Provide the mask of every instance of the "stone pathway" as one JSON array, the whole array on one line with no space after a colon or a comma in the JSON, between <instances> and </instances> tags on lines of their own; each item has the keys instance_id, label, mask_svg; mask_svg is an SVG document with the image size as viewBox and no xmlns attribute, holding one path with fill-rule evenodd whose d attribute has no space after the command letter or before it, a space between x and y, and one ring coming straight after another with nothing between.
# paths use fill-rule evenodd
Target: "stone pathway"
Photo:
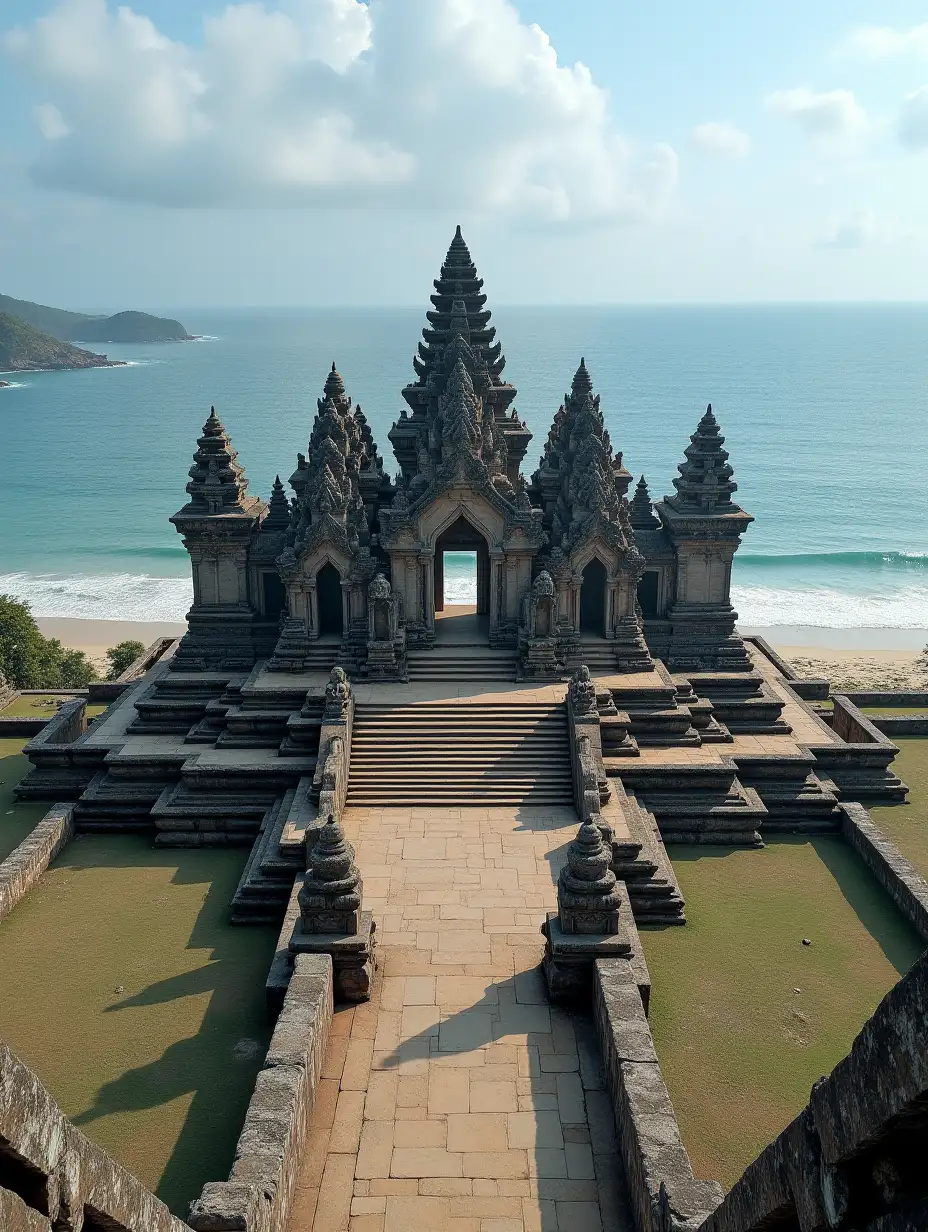
<instances>
[{"instance_id":1,"label":"stone pathway","mask_svg":"<svg viewBox=\"0 0 928 1232\"><path fill-rule=\"evenodd\" d=\"M370 1004L337 1011L290 1223L291 1232L624 1232L633 1226L626 1212L613 1119L589 1016L549 1006L538 965L544 948L538 925L556 902L555 878L579 823L573 809L371 809L348 809L343 820L364 878L366 906L374 910L378 931L378 971Z\"/></svg>"}]
</instances>

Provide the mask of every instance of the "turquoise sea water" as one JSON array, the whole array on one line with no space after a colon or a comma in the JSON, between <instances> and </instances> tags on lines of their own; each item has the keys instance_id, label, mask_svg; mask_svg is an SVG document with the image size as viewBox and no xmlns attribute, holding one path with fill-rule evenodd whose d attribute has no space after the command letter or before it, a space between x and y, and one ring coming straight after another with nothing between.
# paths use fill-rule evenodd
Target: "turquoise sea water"
<instances>
[{"instance_id":1,"label":"turquoise sea water","mask_svg":"<svg viewBox=\"0 0 928 1232\"><path fill-rule=\"evenodd\" d=\"M493 316L508 359L506 375L520 390L517 407L535 434L527 461L535 469L549 424L582 354L586 356L613 440L635 476L645 472L655 498L668 492L693 428L710 399L726 436L743 506L756 516L736 559L733 593L744 624L919 628L928 623L928 306L778 306L774 307L497 309ZM0 390L0 470L5 506L0 525L0 590L27 597L38 615L162 619L182 619L190 597L187 556L167 519L181 504L195 440L213 402L231 434L255 493L266 496L276 472L286 479L306 441L327 368L334 358L355 401L362 403L389 469L396 469L386 433L399 413L424 312L405 310L224 313L213 311L175 313L203 342L107 347L110 356L131 362L124 368L8 376L14 387ZM464 559L448 575L461 601L471 597L471 564Z\"/></svg>"}]
</instances>

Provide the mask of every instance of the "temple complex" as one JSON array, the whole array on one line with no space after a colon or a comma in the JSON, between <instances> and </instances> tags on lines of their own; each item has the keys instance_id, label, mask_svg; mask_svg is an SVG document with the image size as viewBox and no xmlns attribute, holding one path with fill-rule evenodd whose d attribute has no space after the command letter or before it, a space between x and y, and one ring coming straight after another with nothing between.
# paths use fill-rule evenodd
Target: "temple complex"
<instances>
[{"instance_id":1,"label":"temple complex","mask_svg":"<svg viewBox=\"0 0 928 1232\"><path fill-rule=\"evenodd\" d=\"M171 518L190 556L194 594L185 636L159 652L90 728L72 702L26 747L33 768L17 793L55 803L71 832L144 832L160 847L241 845L251 852L230 908L235 923L272 923L282 930L265 991L276 1031L247 1116L229 1179L209 1183L183 1223L163 1211L140 1223L86 1172L88 1228L272 1232L396 1232L400 1230L677 1232L925 1226L888 1220L926 1187L911 1168L877 1197L852 1193L840 1218L818 1217L833 1199L820 1154L846 1177L885 1126L890 1146L901 1139L896 1115L924 1117L925 1066L906 1068L897 1092L836 1144L826 1142L827 1119L807 1109L783 1139L802 1141L802 1188L775 1143L761 1158L763 1192L746 1175L722 1206L721 1187L693 1176L651 1042L647 1016L652 990L638 929L685 923L686 910L665 843L758 846L782 834L837 834L869 852L867 803L903 800L908 789L891 770L897 747L825 680L799 680L763 640L740 637L731 598L732 560L753 517L740 506L724 435L710 405L681 446L673 493L658 499L632 469L634 441L613 441L584 357L556 409L535 471L525 466L530 440L477 270L459 228L441 265L400 412L388 435L399 469L394 475L334 362L286 487L278 475L267 502L250 494L243 464L214 408L197 439L183 506ZM50 1187L22 1228L81 1227L56 1216L61 1162L39 1160L35 1125L26 1157ZM465 608L446 599L445 553L476 555L476 601ZM878 1020L847 1064L893 1068ZM925 964L896 998L924 1038ZM356 1006L349 1053L336 1047L332 1001ZM836 1069L831 1085L850 1106L862 1089ZM327 1123L319 1089L335 1074L340 1086ZM0 1215L4 1209L4 1150L13 1133L0 1118ZM30 1084L11 1060L11 1083Z\"/></svg>"}]
</instances>

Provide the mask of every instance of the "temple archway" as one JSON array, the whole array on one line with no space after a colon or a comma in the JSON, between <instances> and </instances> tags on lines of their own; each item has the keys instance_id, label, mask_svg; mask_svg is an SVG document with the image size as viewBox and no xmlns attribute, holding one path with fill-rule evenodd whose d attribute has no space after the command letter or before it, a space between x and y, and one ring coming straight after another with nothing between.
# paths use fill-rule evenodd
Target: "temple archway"
<instances>
[{"instance_id":1,"label":"temple archway","mask_svg":"<svg viewBox=\"0 0 928 1232\"><path fill-rule=\"evenodd\" d=\"M487 615L490 607L490 570L488 546L484 536L462 515L438 537L435 547L434 570L434 603L436 612L444 611L446 603L444 553L474 553L476 557L476 612L478 616Z\"/></svg>"},{"instance_id":2,"label":"temple archway","mask_svg":"<svg viewBox=\"0 0 928 1232\"><path fill-rule=\"evenodd\" d=\"M316 578L316 593L318 608L320 635L343 635L343 606L341 577L337 569L330 563L326 563L319 571Z\"/></svg>"},{"instance_id":3,"label":"temple archway","mask_svg":"<svg viewBox=\"0 0 928 1232\"><path fill-rule=\"evenodd\" d=\"M597 557L593 557L583 570L580 594L580 631L605 637L605 603L607 574L605 566Z\"/></svg>"}]
</instances>

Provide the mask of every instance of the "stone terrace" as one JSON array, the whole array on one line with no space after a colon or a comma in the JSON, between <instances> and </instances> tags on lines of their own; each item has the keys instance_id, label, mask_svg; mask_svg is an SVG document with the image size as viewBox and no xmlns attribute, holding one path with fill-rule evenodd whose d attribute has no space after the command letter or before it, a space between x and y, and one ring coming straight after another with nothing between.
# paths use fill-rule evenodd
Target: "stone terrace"
<instances>
[{"instance_id":1,"label":"stone terrace","mask_svg":"<svg viewBox=\"0 0 928 1232\"><path fill-rule=\"evenodd\" d=\"M574 809L349 809L343 818L378 926L378 970L370 1004L337 1012L290 1227L293 1232L402 1232L449 1228L453 1232L624 1232L632 1227L622 1192L612 1113L589 1015L549 1006L539 965L544 945L538 924L556 904L555 878L578 825Z\"/></svg>"}]
</instances>

